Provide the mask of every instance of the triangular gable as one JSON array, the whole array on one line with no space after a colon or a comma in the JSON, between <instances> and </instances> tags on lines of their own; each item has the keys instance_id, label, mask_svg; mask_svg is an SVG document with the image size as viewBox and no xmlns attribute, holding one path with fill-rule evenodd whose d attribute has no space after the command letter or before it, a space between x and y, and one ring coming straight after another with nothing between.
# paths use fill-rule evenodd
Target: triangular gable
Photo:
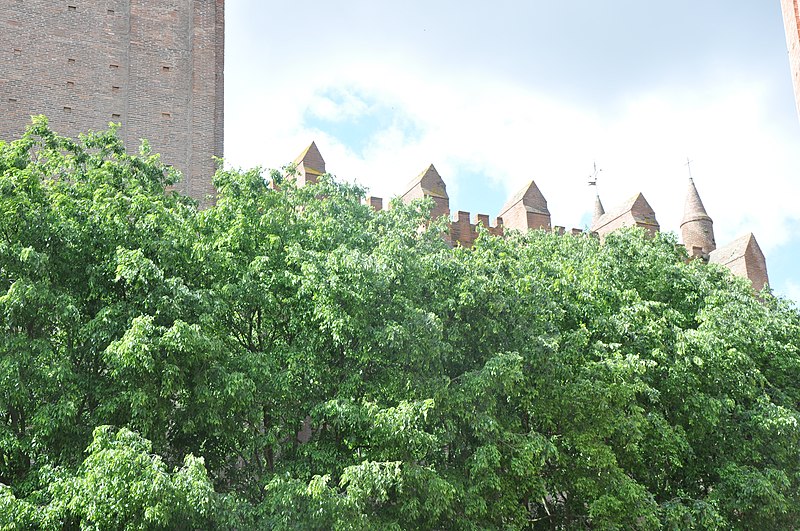
<instances>
[{"instance_id":1,"label":"triangular gable","mask_svg":"<svg viewBox=\"0 0 800 531\"><path fill-rule=\"evenodd\" d=\"M527 185L522 188L513 196L508 200L501 210L500 218L507 214L506 213L521 202L526 211L539 214L550 215L546 200L535 182L532 179Z\"/></svg>"},{"instance_id":2,"label":"triangular gable","mask_svg":"<svg viewBox=\"0 0 800 531\"><path fill-rule=\"evenodd\" d=\"M637 193L615 209L604 214L599 218L592 228L594 232L602 231L604 227L611 226L610 230L615 230L624 226L629 226L633 225L640 226L653 230L658 231L659 227L654 211L645 198L642 193Z\"/></svg>"},{"instance_id":3,"label":"triangular gable","mask_svg":"<svg viewBox=\"0 0 800 531\"><path fill-rule=\"evenodd\" d=\"M636 197L630 209L631 214L636 221L638 223L658 226L654 210L649 204L643 195L640 192Z\"/></svg>"},{"instance_id":4,"label":"triangular gable","mask_svg":"<svg viewBox=\"0 0 800 531\"><path fill-rule=\"evenodd\" d=\"M426 196L449 199L444 182L433 164L430 164L429 167L409 183L405 196L416 188L422 191L423 195Z\"/></svg>"},{"instance_id":5,"label":"triangular gable","mask_svg":"<svg viewBox=\"0 0 800 531\"><path fill-rule=\"evenodd\" d=\"M710 253L709 262L716 263L726 266L738 259L743 259L754 237L752 233L748 233L724 246L717 249Z\"/></svg>"},{"instance_id":6,"label":"triangular gable","mask_svg":"<svg viewBox=\"0 0 800 531\"><path fill-rule=\"evenodd\" d=\"M768 283L768 277L765 257L753 233L749 233L710 253L709 262L719 264L729 269L736 275L750 280L754 290L759 291Z\"/></svg>"},{"instance_id":7,"label":"triangular gable","mask_svg":"<svg viewBox=\"0 0 800 531\"><path fill-rule=\"evenodd\" d=\"M314 141L295 159L294 163L299 166L302 165L304 170L308 173L319 175L325 174L325 162Z\"/></svg>"}]
</instances>

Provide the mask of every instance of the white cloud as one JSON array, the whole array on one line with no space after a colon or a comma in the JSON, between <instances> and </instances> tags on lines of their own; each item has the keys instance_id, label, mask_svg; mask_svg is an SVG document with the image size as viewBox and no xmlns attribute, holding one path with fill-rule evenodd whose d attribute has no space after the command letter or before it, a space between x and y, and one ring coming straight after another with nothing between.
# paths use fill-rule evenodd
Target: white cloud
<instances>
[{"instance_id":1,"label":"white cloud","mask_svg":"<svg viewBox=\"0 0 800 531\"><path fill-rule=\"evenodd\" d=\"M464 180L482 174L491 189L502 188L507 196L534 178L548 200L554 224L577 227L592 209L594 192L585 183L595 161L602 170L598 187L607 210L641 190L651 203L664 230L678 231L687 183L686 156L691 158L695 181L714 224L720 245L752 230L766 254L784 253L776 263L787 264L786 255L800 255L792 237L800 228L800 178L800 133L794 109L778 9L746 4L731 7L721 0L703 3L680 1L658 9L660 35L634 30L654 14L651 8L631 9L629 3L562 5L547 2L486 4L460 3L456 11L446 4L413 2L396 9L359 0L339 4L281 5L243 0L229 9L226 66L226 158L231 165L278 167L290 161L315 139L332 174L367 185L375 195L389 197L401 193L408 181L433 162L449 186L453 210L465 209L456 198L496 202L479 209L494 216L500 207L495 193L475 198L481 184ZM356 144L333 133L340 125L381 126L364 134ZM314 120L337 128L312 129Z\"/></svg>"},{"instance_id":2,"label":"white cloud","mask_svg":"<svg viewBox=\"0 0 800 531\"><path fill-rule=\"evenodd\" d=\"M765 253L789 240L789 224L800 219L795 203L800 194L800 162L789 144L798 140L770 127L766 99L768 92L757 83L700 87L695 92L653 92L635 95L615 113L600 113L522 86L480 78L470 74L439 79L412 67L398 71L378 64L359 63L334 71L325 71L301 84L289 83L276 89L280 96L251 107L247 119L263 123L256 138L238 136L236 124L227 129L228 157L233 164L247 166L260 163L275 167L290 160L313 139L317 141L330 170L342 178L358 181L385 198L402 192L403 185L433 161L453 192L463 186L459 174L480 172L511 194L531 178L536 180L549 202L554 224L575 226L594 203L585 181L595 160L602 169L599 189L607 209L640 190L650 200L664 229L678 231L688 176L684 158L693 157L692 172L710 215L714 218L718 242L722 244L749 230L755 232ZM374 111L370 103L376 101L399 118L364 141L366 147L358 154L331 135L302 126L308 113L326 120L346 121ZM402 123L413 123L415 132L409 135Z\"/></svg>"}]
</instances>

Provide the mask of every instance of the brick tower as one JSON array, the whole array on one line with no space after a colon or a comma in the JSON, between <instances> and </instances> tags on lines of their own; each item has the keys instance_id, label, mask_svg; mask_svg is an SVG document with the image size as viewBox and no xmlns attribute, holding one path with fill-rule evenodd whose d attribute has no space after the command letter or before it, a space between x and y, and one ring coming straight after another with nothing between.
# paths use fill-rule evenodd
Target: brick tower
<instances>
[{"instance_id":1,"label":"brick tower","mask_svg":"<svg viewBox=\"0 0 800 531\"><path fill-rule=\"evenodd\" d=\"M223 156L224 0L106 0L102 2L86 0L0 0L0 141L19 137L34 114L46 114L55 132L69 136L89 130L105 129L110 121L122 123L120 134L129 152L136 152L142 138L148 139L154 152L162 153L162 160L180 170L185 178L176 186L180 191L201 200L214 193L211 178L216 168L212 156Z\"/></svg>"},{"instance_id":2,"label":"brick tower","mask_svg":"<svg viewBox=\"0 0 800 531\"><path fill-rule=\"evenodd\" d=\"M705 209L692 178L690 178L684 209L684 213L680 228L684 245L688 253L694 257L699 256L706 257L716 249L712 220Z\"/></svg>"},{"instance_id":3,"label":"brick tower","mask_svg":"<svg viewBox=\"0 0 800 531\"><path fill-rule=\"evenodd\" d=\"M799 0L781 0L781 5L783 14L791 72L797 104L798 112L800 116L800 7Z\"/></svg>"}]
</instances>

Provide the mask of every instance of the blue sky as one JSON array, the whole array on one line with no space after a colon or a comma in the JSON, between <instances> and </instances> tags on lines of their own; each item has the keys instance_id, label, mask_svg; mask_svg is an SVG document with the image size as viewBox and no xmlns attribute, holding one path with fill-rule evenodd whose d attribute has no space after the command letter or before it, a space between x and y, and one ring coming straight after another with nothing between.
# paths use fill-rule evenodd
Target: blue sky
<instances>
[{"instance_id":1,"label":"blue sky","mask_svg":"<svg viewBox=\"0 0 800 531\"><path fill-rule=\"evenodd\" d=\"M452 209L496 215L506 198L533 178L548 201L554 224L582 228L590 218L594 192L586 184L594 162L601 168L598 189L607 209L641 191L653 206L663 230L678 232L688 177L685 161L689 156L696 185L714 222L717 242L722 245L752 230L767 257L771 283L778 293L800 301L800 128L793 97L779 1L681 0L650 2L635 0L422 1L388 2L355 0L290 2L242 0L226 3L225 155L229 165L279 167L290 161L315 139L332 174L368 186L374 195L389 197L402 193L407 182L433 162L448 185Z\"/></svg>"}]
</instances>

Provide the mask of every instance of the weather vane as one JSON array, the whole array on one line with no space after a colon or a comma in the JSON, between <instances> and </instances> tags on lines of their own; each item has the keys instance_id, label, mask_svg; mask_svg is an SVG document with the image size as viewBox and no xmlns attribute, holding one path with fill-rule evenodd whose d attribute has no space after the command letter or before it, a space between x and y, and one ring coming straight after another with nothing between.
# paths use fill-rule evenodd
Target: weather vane
<instances>
[{"instance_id":1,"label":"weather vane","mask_svg":"<svg viewBox=\"0 0 800 531\"><path fill-rule=\"evenodd\" d=\"M602 169L598 169L596 163L596 161L593 165L594 169L593 174L589 176L588 181L588 185L591 186L595 186L597 185L597 181L598 173L602 171Z\"/></svg>"},{"instance_id":2,"label":"weather vane","mask_svg":"<svg viewBox=\"0 0 800 531\"><path fill-rule=\"evenodd\" d=\"M693 178L691 171L691 166L690 166L693 161L688 158L690 157L687 157L687 161L685 165L687 166L688 171L690 179L694 179Z\"/></svg>"}]
</instances>

